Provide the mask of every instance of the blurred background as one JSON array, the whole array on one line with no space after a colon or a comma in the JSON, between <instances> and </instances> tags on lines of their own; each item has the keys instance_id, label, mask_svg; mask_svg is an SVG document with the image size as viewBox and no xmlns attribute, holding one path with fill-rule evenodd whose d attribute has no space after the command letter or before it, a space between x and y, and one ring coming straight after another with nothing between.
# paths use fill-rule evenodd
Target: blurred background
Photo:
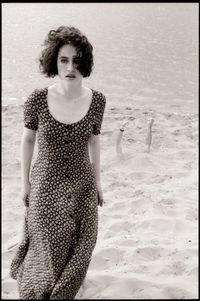
<instances>
[{"instance_id":1,"label":"blurred background","mask_svg":"<svg viewBox=\"0 0 200 301\"><path fill-rule=\"evenodd\" d=\"M95 68L90 78L86 80L85 84L106 94L109 105L119 106L126 105L132 106L136 105L159 106L161 110L178 110L197 113L198 92L198 3L193 3L2 3L2 90L3 104L22 104L28 95L36 88L42 88L52 83L56 79L49 79L40 74L38 61L44 40L49 30L54 29L61 25L71 25L77 27L88 37L94 48Z\"/></svg>"}]
</instances>

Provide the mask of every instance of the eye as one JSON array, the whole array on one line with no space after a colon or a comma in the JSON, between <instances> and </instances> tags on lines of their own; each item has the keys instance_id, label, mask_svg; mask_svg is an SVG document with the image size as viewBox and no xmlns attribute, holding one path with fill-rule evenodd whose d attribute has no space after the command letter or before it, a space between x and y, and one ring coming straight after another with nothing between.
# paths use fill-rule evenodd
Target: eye
<instances>
[{"instance_id":1,"label":"eye","mask_svg":"<svg viewBox=\"0 0 200 301\"><path fill-rule=\"evenodd\" d=\"M66 59L61 59L61 61L60 59L61 63L68 63L68 60Z\"/></svg>"},{"instance_id":2,"label":"eye","mask_svg":"<svg viewBox=\"0 0 200 301\"><path fill-rule=\"evenodd\" d=\"M81 59L80 58L76 58L73 60L74 64L80 65L79 64L81 63Z\"/></svg>"}]
</instances>

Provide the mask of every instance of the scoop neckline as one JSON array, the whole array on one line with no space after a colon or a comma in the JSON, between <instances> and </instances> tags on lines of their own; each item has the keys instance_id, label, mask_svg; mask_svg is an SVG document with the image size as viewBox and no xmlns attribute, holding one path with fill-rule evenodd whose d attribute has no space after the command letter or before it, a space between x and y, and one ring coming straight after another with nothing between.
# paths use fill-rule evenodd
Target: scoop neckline
<instances>
[{"instance_id":1,"label":"scoop neckline","mask_svg":"<svg viewBox=\"0 0 200 301\"><path fill-rule=\"evenodd\" d=\"M53 120L58 123L65 126L72 126L77 124L83 121L88 116L93 105L94 97L94 93L95 91L93 89L89 88L92 92L92 99L90 105L86 114L79 120L75 122L71 123L65 123L60 121L53 116L49 109L48 102L48 87L45 87L46 93L46 101L47 111L52 120Z\"/></svg>"}]
</instances>

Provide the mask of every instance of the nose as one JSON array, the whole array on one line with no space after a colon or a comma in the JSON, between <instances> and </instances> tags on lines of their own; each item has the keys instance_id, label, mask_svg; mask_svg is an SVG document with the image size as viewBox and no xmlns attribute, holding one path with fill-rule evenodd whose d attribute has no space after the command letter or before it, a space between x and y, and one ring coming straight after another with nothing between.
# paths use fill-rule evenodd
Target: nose
<instances>
[{"instance_id":1,"label":"nose","mask_svg":"<svg viewBox=\"0 0 200 301\"><path fill-rule=\"evenodd\" d=\"M74 70L74 66L73 61L69 61L67 67L68 72L69 71L73 71Z\"/></svg>"}]
</instances>

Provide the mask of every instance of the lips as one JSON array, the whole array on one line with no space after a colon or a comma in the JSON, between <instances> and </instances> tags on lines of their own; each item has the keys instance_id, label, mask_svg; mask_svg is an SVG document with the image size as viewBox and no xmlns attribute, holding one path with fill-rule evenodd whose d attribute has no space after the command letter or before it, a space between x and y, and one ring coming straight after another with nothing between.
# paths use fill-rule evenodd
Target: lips
<instances>
[{"instance_id":1,"label":"lips","mask_svg":"<svg viewBox=\"0 0 200 301\"><path fill-rule=\"evenodd\" d=\"M73 79L77 77L73 74L69 74L65 76L67 77L65 78L68 78Z\"/></svg>"}]
</instances>

